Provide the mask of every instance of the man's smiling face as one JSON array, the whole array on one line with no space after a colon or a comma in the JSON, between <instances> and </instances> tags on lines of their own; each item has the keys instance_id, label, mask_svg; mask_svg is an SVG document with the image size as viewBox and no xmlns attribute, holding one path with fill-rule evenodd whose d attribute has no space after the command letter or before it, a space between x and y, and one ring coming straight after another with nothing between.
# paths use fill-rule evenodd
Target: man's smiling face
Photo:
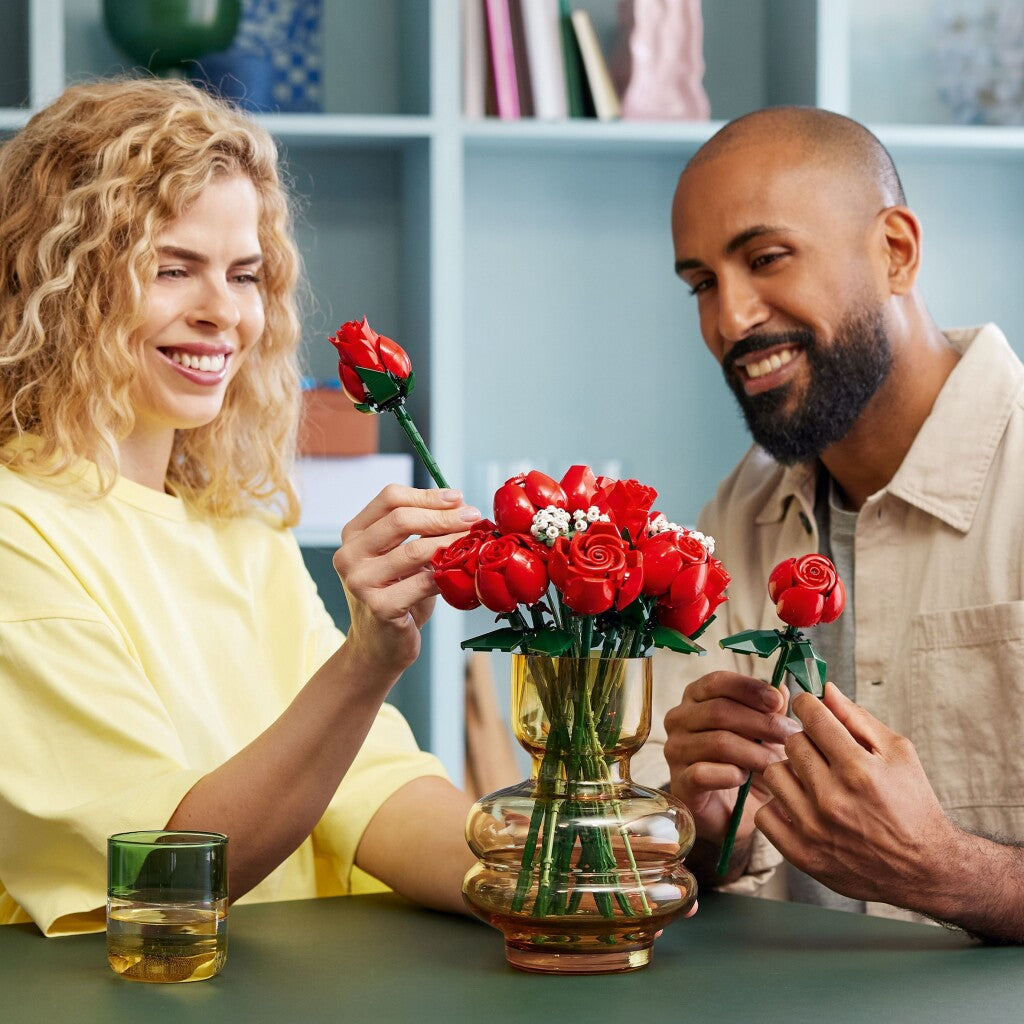
<instances>
[{"instance_id":1,"label":"man's smiling face","mask_svg":"<svg viewBox=\"0 0 1024 1024\"><path fill-rule=\"evenodd\" d=\"M871 242L879 207L841 173L789 145L763 137L739 140L694 163L682 174L673 205L672 224L677 273L696 296L703 339L722 366L755 440L779 461L790 463L815 456L846 435L888 373L892 358Z\"/></svg>"}]
</instances>

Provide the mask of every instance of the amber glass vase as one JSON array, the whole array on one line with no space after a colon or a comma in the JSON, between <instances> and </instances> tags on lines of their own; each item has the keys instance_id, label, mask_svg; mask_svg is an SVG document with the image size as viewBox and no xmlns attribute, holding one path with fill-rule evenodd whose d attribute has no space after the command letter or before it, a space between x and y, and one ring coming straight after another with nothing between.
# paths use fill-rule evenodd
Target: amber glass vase
<instances>
[{"instance_id":1,"label":"amber glass vase","mask_svg":"<svg viewBox=\"0 0 1024 1024\"><path fill-rule=\"evenodd\" d=\"M514 655L512 671L512 722L516 737L532 758L531 779L479 799L467 819L467 840L479 862L466 875L462 892L475 914L504 933L508 963L525 970L549 973L605 973L638 969L650 962L655 935L694 904L697 883L682 863L694 840L693 820L686 808L667 794L635 785L629 778L629 759L647 739L650 725L651 659L568 658Z\"/></svg>"}]
</instances>

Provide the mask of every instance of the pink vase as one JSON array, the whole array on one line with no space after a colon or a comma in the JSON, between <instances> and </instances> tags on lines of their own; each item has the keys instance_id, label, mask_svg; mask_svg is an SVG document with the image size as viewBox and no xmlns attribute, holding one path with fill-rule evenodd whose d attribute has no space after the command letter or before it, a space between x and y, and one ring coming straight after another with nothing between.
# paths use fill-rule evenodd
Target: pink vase
<instances>
[{"instance_id":1,"label":"pink vase","mask_svg":"<svg viewBox=\"0 0 1024 1024\"><path fill-rule=\"evenodd\" d=\"M611 71L622 100L622 116L626 119L661 119L706 120L710 117L710 103L702 82L705 66L703 54L703 27L700 0L619 0L619 35Z\"/></svg>"}]
</instances>

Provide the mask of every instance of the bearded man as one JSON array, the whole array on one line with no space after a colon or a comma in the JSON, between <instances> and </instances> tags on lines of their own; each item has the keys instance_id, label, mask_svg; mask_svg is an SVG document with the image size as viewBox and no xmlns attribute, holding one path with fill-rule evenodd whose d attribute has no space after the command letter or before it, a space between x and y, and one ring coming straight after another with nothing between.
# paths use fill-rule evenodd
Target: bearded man
<instances>
[{"instance_id":1,"label":"bearded man","mask_svg":"<svg viewBox=\"0 0 1024 1024\"><path fill-rule=\"evenodd\" d=\"M995 325L943 333L934 323L917 288L922 235L888 153L871 133L851 119L811 108L772 108L730 122L699 150L681 175L671 212L676 272L695 296L702 335L737 399L756 444L722 485L698 523L733 576L730 597L705 641L708 673L685 686L695 660L660 654L654 732L635 773L647 783L668 785L694 814L699 838L688 864L703 883L889 916L935 918L991 940L1024 942L1024 420L1024 369ZM791 700L754 676L762 663L718 649L717 638L743 630L780 626L766 589L769 572L780 560L814 550L832 557L848 590L847 610L837 621L808 633L830 669L823 701L803 693ZM717 856L738 790L750 771L755 774L727 876L715 875Z\"/></svg>"}]
</instances>

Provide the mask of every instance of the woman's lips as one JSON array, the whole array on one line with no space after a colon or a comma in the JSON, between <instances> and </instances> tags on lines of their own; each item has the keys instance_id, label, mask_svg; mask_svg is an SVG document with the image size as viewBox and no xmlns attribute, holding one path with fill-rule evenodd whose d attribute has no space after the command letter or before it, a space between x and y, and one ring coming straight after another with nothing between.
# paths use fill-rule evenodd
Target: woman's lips
<instances>
[{"instance_id":1,"label":"woman's lips","mask_svg":"<svg viewBox=\"0 0 1024 1024\"><path fill-rule=\"evenodd\" d=\"M231 353L227 351L203 351L169 347L157 349L166 361L181 375L193 383L205 386L215 386L224 380Z\"/></svg>"}]
</instances>

